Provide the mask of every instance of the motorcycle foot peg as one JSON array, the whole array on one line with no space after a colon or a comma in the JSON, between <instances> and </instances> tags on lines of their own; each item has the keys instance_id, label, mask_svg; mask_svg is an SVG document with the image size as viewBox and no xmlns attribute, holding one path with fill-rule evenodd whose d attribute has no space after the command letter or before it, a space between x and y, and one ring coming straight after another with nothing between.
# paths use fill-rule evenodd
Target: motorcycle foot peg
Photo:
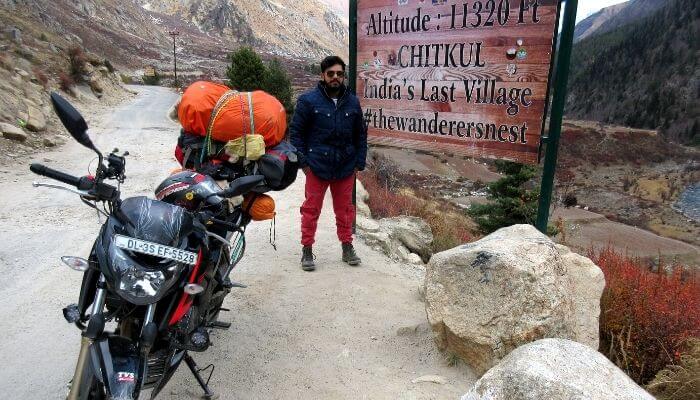
<instances>
[{"instance_id":1,"label":"motorcycle foot peg","mask_svg":"<svg viewBox=\"0 0 700 400\"><path fill-rule=\"evenodd\" d=\"M80 320L80 312L77 304L71 304L63 308L63 315L65 319L67 322L72 324Z\"/></svg>"},{"instance_id":2,"label":"motorcycle foot peg","mask_svg":"<svg viewBox=\"0 0 700 400\"><path fill-rule=\"evenodd\" d=\"M208 326L208 327L216 329L228 329L231 327L231 323L219 321L212 321Z\"/></svg>"}]
</instances>

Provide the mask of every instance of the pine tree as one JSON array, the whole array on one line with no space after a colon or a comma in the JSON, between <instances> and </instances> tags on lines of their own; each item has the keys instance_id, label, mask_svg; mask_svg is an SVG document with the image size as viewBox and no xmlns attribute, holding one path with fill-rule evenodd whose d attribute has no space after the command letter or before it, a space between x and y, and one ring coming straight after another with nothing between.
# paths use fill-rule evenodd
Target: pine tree
<instances>
[{"instance_id":1,"label":"pine tree","mask_svg":"<svg viewBox=\"0 0 700 400\"><path fill-rule=\"evenodd\" d=\"M266 71L264 85L262 89L267 92L275 96L283 105L287 113L287 119L289 121L294 111L294 105L292 101L292 95L293 93L290 79L278 59L273 59L269 64Z\"/></svg>"},{"instance_id":2,"label":"pine tree","mask_svg":"<svg viewBox=\"0 0 700 400\"><path fill-rule=\"evenodd\" d=\"M274 59L266 66L258 54L252 48L244 47L235 52L230 55L231 64L226 72L229 79L229 86L240 91L247 91L262 90L276 97L284 107L287 113L287 119L290 120L294 110L294 105L292 99L293 92L290 79L279 60Z\"/></svg>"},{"instance_id":3,"label":"pine tree","mask_svg":"<svg viewBox=\"0 0 700 400\"><path fill-rule=\"evenodd\" d=\"M538 204L539 190L528 190L523 186L535 176L536 172L535 167L507 161L496 161L497 171L506 175L488 186L488 204L478 205L473 205L468 213L479 226L483 233L488 234L500 228L518 224L535 224Z\"/></svg>"},{"instance_id":4,"label":"pine tree","mask_svg":"<svg viewBox=\"0 0 700 400\"><path fill-rule=\"evenodd\" d=\"M229 86L240 91L250 91L262 89L264 85L267 70L260 57L252 48L247 47L243 47L230 55L231 64L227 70L227 76L229 80Z\"/></svg>"}]
</instances>

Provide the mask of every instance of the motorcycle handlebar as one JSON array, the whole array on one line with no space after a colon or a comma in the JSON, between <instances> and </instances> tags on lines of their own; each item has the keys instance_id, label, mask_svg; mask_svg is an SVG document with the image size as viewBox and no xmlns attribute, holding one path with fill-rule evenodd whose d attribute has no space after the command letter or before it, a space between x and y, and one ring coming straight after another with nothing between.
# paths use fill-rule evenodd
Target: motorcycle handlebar
<instances>
[{"instance_id":1,"label":"motorcycle handlebar","mask_svg":"<svg viewBox=\"0 0 700 400\"><path fill-rule=\"evenodd\" d=\"M64 183L75 187L80 187L80 178L58 171L37 163L30 164L30 171L35 173Z\"/></svg>"}]
</instances>

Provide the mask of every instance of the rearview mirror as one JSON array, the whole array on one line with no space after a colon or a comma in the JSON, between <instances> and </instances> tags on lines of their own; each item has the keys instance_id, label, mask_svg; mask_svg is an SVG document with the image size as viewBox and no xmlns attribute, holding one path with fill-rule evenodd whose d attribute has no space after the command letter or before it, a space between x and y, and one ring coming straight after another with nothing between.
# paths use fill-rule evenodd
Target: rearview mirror
<instances>
[{"instance_id":1,"label":"rearview mirror","mask_svg":"<svg viewBox=\"0 0 700 400\"><path fill-rule=\"evenodd\" d=\"M265 177L262 175L253 175L241 177L236 179L230 183L229 188L223 191L222 196L228 198L237 196L242 195L249 192L254 188L264 181Z\"/></svg>"},{"instance_id":2,"label":"rearview mirror","mask_svg":"<svg viewBox=\"0 0 700 400\"><path fill-rule=\"evenodd\" d=\"M78 111L66 100L57 93L52 91L50 98L55 111L64 126L75 140L87 147L96 151L97 150L87 134L87 125L84 119Z\"/></svg>"}]
</instances>

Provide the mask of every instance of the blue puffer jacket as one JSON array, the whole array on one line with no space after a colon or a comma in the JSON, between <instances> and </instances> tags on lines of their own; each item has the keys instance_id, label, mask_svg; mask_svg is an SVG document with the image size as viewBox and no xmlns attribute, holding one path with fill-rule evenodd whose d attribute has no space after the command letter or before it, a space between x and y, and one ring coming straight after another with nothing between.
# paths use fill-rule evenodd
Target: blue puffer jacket
<instances>
[{"instance_id":1,"label":"blue puffer jacket","mask_svg":"<svg viewBox=\"0 0 700 400\"><path fill-rule=\"evenodd\" d=\"M309 91L300 96L297 102L295 113L289 129L291 143L295 146L301 155L301 168L308 166L315 175L324 180L332 180L345 178L351 175L355 169L364 170L367 152L367 129L358 98L343 86L337 104L327 95L323 85L320 81L317 88Z\"/></svg>"}]
</instances>

